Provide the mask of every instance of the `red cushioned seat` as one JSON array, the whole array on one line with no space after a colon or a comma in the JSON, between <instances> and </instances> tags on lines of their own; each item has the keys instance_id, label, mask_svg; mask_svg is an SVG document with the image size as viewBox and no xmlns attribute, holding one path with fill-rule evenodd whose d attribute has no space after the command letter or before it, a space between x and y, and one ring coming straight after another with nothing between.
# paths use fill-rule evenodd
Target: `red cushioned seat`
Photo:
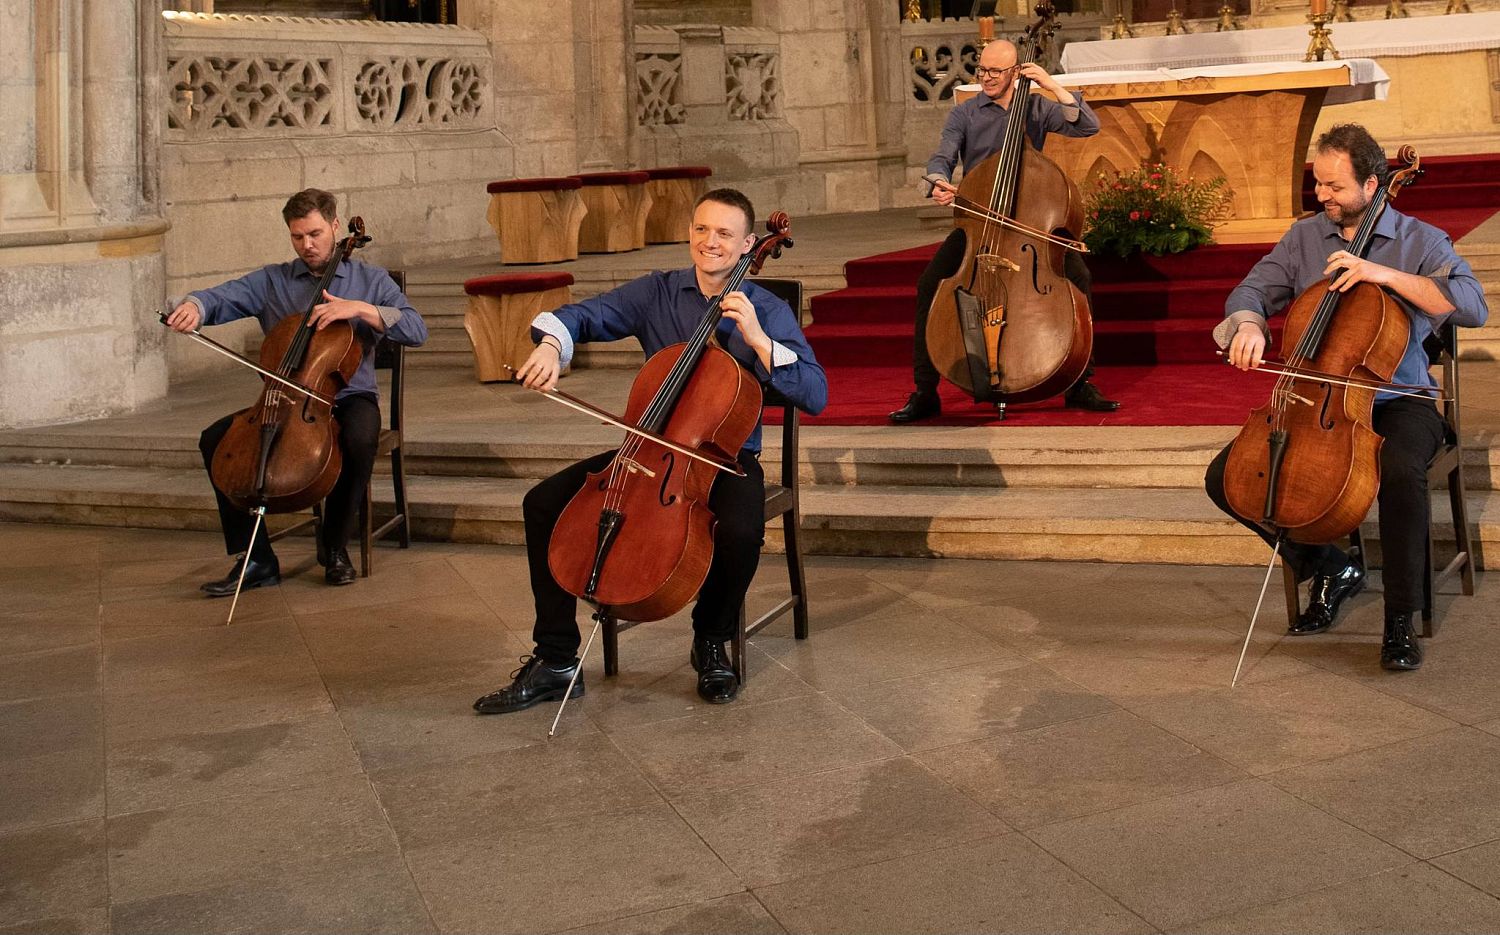
<instances>
[{"instance_id":1,"label":"red cushioned seat","mask_svg":"<svg viewBox=\"0 0 1500 935\"><path fill-rule=\"evenodd\" d=\"M650 180L682 179L689 179L708 178L713 174L709 166L673 166L646 169Z\"/></svg>"},{"instance_id":2,"label":"red cushioned seat","mask_svg":"<svg viewBox=\"0 0 1500 935\"><path fill-rule=\"evenodd\" d=\"M487 192L492 194L537 191L571 190L581 188L583 183L575 176L561 177L516 179L495 181L487 184Z\"/></svg>"},{"instance_id":3,"label":"red cushioned seat","mask_svg":"<svg viewBox=\"0 0 1500 935\"><path fill-rule=\"evenodd\" d=\"M586 186L624 185L633 184L643 184L651 178L646 171L619 171L617 172L604 172L580 174L573 176Z\"/></svg>"},{"instance_id":4,"label":"red cushioned seat","mask_svg":"<svg viewBox=\"0 0 1500 935\"><path fill-rule=\"evenodd\" d=\"M563 272L501 274L479 277L467 280L464 285L464 289L467 294L477 296L500 296L543 291L569 286L574 283L574 278L571 274Z\"/></svg>"}]
</instances>

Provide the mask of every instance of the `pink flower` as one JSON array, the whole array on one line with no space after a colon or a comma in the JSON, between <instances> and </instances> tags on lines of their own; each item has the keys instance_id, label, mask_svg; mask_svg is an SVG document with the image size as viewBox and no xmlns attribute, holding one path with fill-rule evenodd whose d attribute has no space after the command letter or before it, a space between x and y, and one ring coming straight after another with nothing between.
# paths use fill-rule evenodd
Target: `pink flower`
<instances>
[{"instance_id":1,"label":"pink flower","mask_svg":"<svg viewBox=\"0 0 1500 935\"><path fill-rule=\"evenodd\" d=\"M1096 210L1092 212L1092 219L1097 220L1099 217L1099 212Z\"/></svg>"},{"instance_id":2,"label":"pink flower","mask_svg":"<svg viewBox=\"0 0 1500 935\"><path fill-rule=\"evenodd\" d=\"M1151 218L1151 214L1150 210L1144 210L1141 212L1143 218L1148 220Z\"/></svg>"},{"instance_id":3,"label":"pink flower","mask_svg":"<svg viewBox=\"0 0 1500 935\"><path fill-rule=\"evenodd\" d=\"M1163 175L1159 172L1154 172L1150 174L1150 178L1155 179L1161 179Z\"/></svg>"},{"instance_id":4,"label":"pink flower","mask_svg":"<svg viewBox=\"0 0 1500 935\"><path fill-rule=\"evenodd\" d=\"M1136 221L1140 220L1141 216L1140 211L1131 211L1128 218L1132 221Z\"/></svg>"}]
</instances>

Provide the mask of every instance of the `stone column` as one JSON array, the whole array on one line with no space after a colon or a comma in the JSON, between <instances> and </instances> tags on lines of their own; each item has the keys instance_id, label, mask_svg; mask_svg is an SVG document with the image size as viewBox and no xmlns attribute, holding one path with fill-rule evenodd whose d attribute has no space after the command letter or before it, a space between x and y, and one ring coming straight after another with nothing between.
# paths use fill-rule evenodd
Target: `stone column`
<instances>
[{"instance_id":1,"label":"stone column","mask_svg":"<svg viewBox=\"0 0 1500 935\"><path fill-rule=\"evenodd\" d=\"M0 426L32 425L94 417L125 410L165 393L164 332L154 317L163 297L161 236L166 226L145 194L155 189L153 162L141 157L142 124L160 112L150 84L142 82L138 58L142 22L159 29L155 16L140 16L136 5L67 0L0 0L0 125L7 129L0 141Z\"/></svg>"},{"instance_id":2,"label":"stone column","mask_svg":"<svg viewBox=\"0 0 1500 935\"><path fill-rule=\"evenodd\" d=\"M475 30L489 39L494 59L494 95L498 128L515 147L515 176L567 175L577 171L581 160L577 136L578 96L591 90L579 87L575 63L577 10L590 0L549 0L543 5L536 0L478 0L458 3L459 24ZM545 15L538 15L539 5L545 8Z\"/></svg>"},{"instance_id":3,"label":"stone column","mask_svg":"<svg viewBox=\"0 0 1500 935\"><path fill-rule=\"evenodd\" d=\"M634 164L635 154L633 144L635 121L634 91L633 0L574 0L574 65L577 94L576 123L580 169L584 171L609 171L622 169Z\"/></svg>"}]
</instances>

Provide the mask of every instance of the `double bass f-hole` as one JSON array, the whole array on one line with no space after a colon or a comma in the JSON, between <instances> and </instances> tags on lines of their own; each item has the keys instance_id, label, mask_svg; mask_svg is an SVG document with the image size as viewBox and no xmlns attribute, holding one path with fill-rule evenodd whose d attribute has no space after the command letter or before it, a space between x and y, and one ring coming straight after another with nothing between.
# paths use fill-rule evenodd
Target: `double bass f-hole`
<instances>
[{"instance_id":1,"label":"double bass f-hole","mask_svg":"<svg viewBox=\"0 0 1500 935\"><path fill-rule=\"evenodd\" d=\"M1039 279L1040 260L1038 251L1034 243L1027 242L1020 247L1022 253L1029 253L1031 257L1031 282L1033 291L1040 295L1047 295L1051 293L1053 288L1051 284L1044 286L1040 284Z\"/></svg>"}]
</instances>

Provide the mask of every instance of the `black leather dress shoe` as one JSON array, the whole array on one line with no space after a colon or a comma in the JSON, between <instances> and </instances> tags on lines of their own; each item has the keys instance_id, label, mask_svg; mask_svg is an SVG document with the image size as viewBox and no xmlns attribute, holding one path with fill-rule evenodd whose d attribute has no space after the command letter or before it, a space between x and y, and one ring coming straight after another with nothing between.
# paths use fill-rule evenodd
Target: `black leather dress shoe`
<instances>
[{"instance_id":1,"label":"black leather dress shoe","mask_svg":"<svg viewBox=\"0 0 1500 935\"><path fill-rule=\"evenodd\" d=\"M199 589L211 597L225 597L233 595L239 585L242 567L248 560L248 568L244 569L243 591L264 586L274 586L280 583L279 561L273 556L269 561L264 562L243 556L232 568L225 578L204 583Z\"/></svg>"},{"instance_id":2,"label":"black leather dress shoe","mask_svg":"<svg viewBox=\"0 0 1500 935\"><path fill-rule=\"evenodd\" d=\"M1110 412L1118 410L1120 406L1119 402L1105 397L1099 389L1090 382L1085 380L1078 383L1068 390L1064 398L1066 407L1101 412Z\"/></svg>"},{"instance_id":3,"label":"black leather dress shoe","mask_svg":"<svg viewBox=\"0 0 1500 935\"><path fill-rule=\"evenodd\" d=\"M729 660L724 643L695 637L690 654L690 662L699 675L697 687L698 695L711 704L722 704L730 702L737 696L739 680Z\"/></svg>"},{"instance_id":4,"label":"black leather dress shoe","mask_svg":"<svg viewBox=\"0 0 1500 935\"><path fill-rule=\"evenodd\" d=\"M510 685L480 697L473 704L474 710L480 714L498 714L519 711L546 701L561 700L567 691L569 682L577 668L578 662L562 668L557 668L544 662L539 656L522 657L522 666L512 674L513 681ZM578 698L585 694L584 678L580 673L569 698Z\"/></svg>"},{"instance_id":5,"label":"black leather dress shoe","mask_svg":"<svg viewBox=\"0 0 1500 935\"><path fill-rule=\"evenodd\" d=\"M1336 575L1318 575L1313 578L1309 592L1309 606L1299 617L1297 622L1288 628L1289 635L1307 635L1325 632L1335 624L1339 610L1345 600L1357 593L1365 585L1365 572L1356 564L1352 562Z\"/></svg>"},{"instance_id":6,"label":"black leather dress shoe","mask_svg":"<svg viewBox=\"0 0 1500 935\"><path fill-rule=\"evenodd\" d=\"M1381 664L1384 669L1392 671L1411 671L1421 667L1423 660L1423 653L1415 632L1411 613L1391 614L1386 614L1381 656Z\"/></svg>"},{"instance_id":7,"label":"black leather dress shoe","mask_svg":"<svg viewBox=\"0 0 1500 935\"><path fill-rule=\"evenodd\" d=\"M889 414L888 418L892 423L905 424L934 417L941 414L940 399L935 391L918 390L912 393L903 407Z\"/></svg>"},{"instance_id":8,"label":"black leather dress shoe","mask_svg":"<svg viewBox=\"0 0 1500 935\"><path fill-rule=\"evenodd\" d=\"M341 586L353 584L357 578L357 574L346 548L337 548L329 551L329 558L325 570L325 580L328 585Z\"/></svg>"}]
</instances>

